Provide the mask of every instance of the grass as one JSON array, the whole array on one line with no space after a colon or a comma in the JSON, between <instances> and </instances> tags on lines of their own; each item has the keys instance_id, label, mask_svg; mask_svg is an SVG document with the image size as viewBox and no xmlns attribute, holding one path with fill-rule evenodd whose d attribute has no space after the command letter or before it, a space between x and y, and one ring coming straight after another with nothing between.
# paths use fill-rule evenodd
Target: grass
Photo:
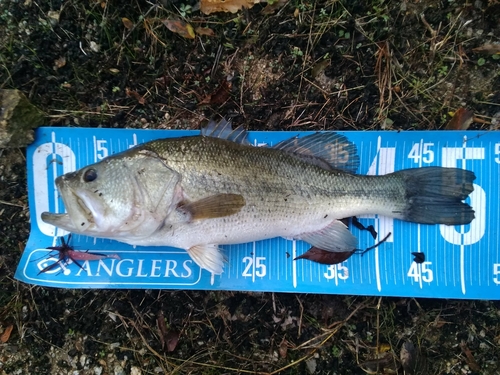
<instances>
[{"instance_id":1,"label":"grass","mask_svg":"<svg viewBox=\"0 0 500 375\"><path fill-rule=\"evenodd\" d=\"M421 130L444 128L451 112L462 106L470 107L483 122L475 122L474 129L488 129L498 110L499 61L471 50L495 39L500 29L487 15L497 7L492 1L479 9L463 1L441 3L381 1L357 2L291 0L270 16L261 14L259 7L236 14L203 15L193 9L195 2L186 1L172 5L138 0L128 3L68 1L59 9L53 3L0 2L0 18L5 25L0 30L0 88L21 88L33 102L49 113L49 121L55 125L154 128L198 128L201 120L221 115L234 117L234 122L256 130L313 129L366 130L370 129ZM25 165L18 150L5 150L0 161L0 229L5 232L0 249L0 336L10 324L16 328L4 347L9 355L0 368L0 373L90 373L97 366L108 372L116 365L141 368L142 373L202 374L306 374L308 361L316 362L318 374L358 374L373 361L383 368L377 359L387 353L398 359L403 342L412 341L422 356L418 371L423 374L498 374L499 304L495 301L450 301L395 298L184 291L108 291L56 290L19 284L12 276L28 233L25 178L14 165ZM189 41L167 30L161 19L180 17L194 26L212 28L214 37L200 35ZM173 352L166 352L161 344L158 318L160 311L169 330L179 331L179 342ZM225 101L200 105L203 100L212 95L230 78L231 86ZM48 11L60 11L60 20L55 26L48 18ZM53 61L64 56L67 64L55 70ZM85 354L89 368L78 368L77 361ZM128 18L134 25L128 29L121 18Z\"/></svg>"}]
</instances>

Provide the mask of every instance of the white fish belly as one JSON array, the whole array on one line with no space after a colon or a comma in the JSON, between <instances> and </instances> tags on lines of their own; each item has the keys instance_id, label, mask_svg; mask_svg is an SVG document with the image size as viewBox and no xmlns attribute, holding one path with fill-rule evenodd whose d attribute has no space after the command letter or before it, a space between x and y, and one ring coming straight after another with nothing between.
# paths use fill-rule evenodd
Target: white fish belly
<instances>
[{"instance_id":1,"label":"white fish belly","mask_svg":"<svg viewBox=\"0 0 500 375\"><path fill-rule=\"evenodd\" d=\"M329 225L335 218L331 215L304 210L300 215L296 214L271 212L267 215L258 214L249 209L238 214L222 218L208 219L189 222L180 222L168 223L159 231L136 245L169 246L188 249L194 246L208 244L237 244L278 237L294 238L304 233L315 232Z\"/></svg>"}]
</instances>

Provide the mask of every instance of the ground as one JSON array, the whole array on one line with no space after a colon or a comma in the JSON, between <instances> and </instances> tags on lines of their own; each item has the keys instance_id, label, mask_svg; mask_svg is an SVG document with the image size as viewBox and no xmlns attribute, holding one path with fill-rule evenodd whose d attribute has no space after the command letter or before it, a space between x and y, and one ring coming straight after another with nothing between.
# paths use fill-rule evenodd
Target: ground
<instances>
[{"instance_id":1,"label":"ground","mask_svg":"<svg viewBox=\"0 0 500 375\"><path fill-rule=\"evenodd\" d=\"M499 1L321 1L289 0L273 11L265 11L265 3L235 14L202 15L193 0L133 1L94 0L42 1L2 0L0 8L0 87L21 89L33 103L46 112L48 125L65 126L199 129L203 120L223 115L252 130L278 130L445 129L454 111L464 106L475 113L471 129L495 130L498 126L500 95L500 22ZM30 229L27 196L24 149L0 150L0 374L211 374L236 373L327 374L404 373L397 360L404 342L412 341L418 354L415 374L500 374L500 303L496 301L471 301L266 293L47 289L19 283L12 278ZM206 29L191 39L169 31L162 20L178 19Z\"/></svg>"}]
</instances>

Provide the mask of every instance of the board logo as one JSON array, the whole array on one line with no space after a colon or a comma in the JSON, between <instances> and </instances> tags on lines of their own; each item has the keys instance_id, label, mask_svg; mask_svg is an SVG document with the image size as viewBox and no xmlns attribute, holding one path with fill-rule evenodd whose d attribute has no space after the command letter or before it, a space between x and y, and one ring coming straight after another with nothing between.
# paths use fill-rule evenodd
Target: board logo
<instances>
[{"instance_id":1,"label":"board logo","mask_svg":"<svg viewBox=\"0 0 500 375\"><path fill-rule=\"evenodd\" d=\"M70 279L76 281L125 282L129 283L144 279L151 281L156 279L162 282L177 284L182 283L192 284L198 282L201 276L201 270L191 259L187 253L175 252L130 252L117 254L102 250L97 250L101 253L110 253L105 259L94 260L76 261L69 259L62 261L49 250L45 249L35 249L31 255L30 267L26 267L26 273L39 279L54 278Z\"/></svg>"}]
</instances>

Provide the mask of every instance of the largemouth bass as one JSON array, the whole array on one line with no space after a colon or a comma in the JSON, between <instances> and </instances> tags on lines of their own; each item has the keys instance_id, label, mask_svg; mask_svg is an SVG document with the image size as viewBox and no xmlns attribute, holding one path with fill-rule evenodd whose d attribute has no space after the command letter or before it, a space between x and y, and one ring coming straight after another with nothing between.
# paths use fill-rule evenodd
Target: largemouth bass
<instances>
[{"instance_id":1,"label":"largemouth bass","mask_svg":"<svg viewBox=\"0 0 500 375\"><path fill-rule=\"evenodd\" d=\"M357 175L353 173L359 161L355 146L344 137L334 133L321 133L282 142L272 148L254 147L248 144L244 130L227 131L228 123L223 121L218 125L211 123L205 135L152 141L107 158L100 162L59 177L55 181L68 212L64 214L42 213L43 221L74 233L120 241L133 245L156 246L170 246L185 249L200 267L217 274L223 271L224 258L218 246L222 244L236 244L277 237L304 240L320 251L345 252L357 249L357 240L339 219L364 214L378 214L415 223L457 225L470 223L474 218L474 210L463 201L473 190L474 172L453 168L429 167L403 170L382 176Z\"/></svg>"}]
</instances>

